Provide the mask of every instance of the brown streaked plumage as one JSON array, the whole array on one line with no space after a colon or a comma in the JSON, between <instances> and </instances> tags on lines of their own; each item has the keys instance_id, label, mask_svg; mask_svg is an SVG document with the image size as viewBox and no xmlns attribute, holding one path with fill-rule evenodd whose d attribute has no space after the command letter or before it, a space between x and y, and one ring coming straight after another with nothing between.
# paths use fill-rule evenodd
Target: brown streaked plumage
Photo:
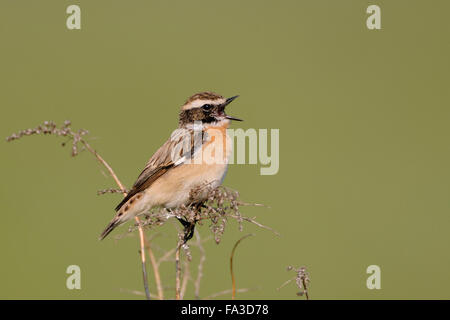
<instances>
[{"instance_id":1,"label":"brown streaked plumage","mask_svg":"<svg viewBox=\"0 0 450 320\"><path fill-rule=\"evenodd\" d=\"M218 94L212 92L206 91L207 92L202 92L195 94L187 99L183 107L190 104L192 102L196 100L210 100L215 101L219 100L224 99L224 97Z\"/></svg>"},{"instance_id":2,"label":"brown streaked plumage","mask_svg":"<svg viewBox=\"0 0 450 320\"><path fill-rule=\"evenodd\" d=\"M219 95L211 92L201 92L190 97L181 108L179 119L179 127L172 133L171 138L162 145L150 159L137 179L127 196L120 202L116 208L117 213L102 233L100 239L105 238L114 228L138 215L148 212L153 207L159 206L169 208L173 208L183 204L187 204L191 190L205 183L209 183L216 186L221 184L227 171L228 157L231 153L229 139L226 133L230 120L241 120L227 115L223 109L238 96L226 99ZM224 150L218 157L222 161L216 161L215 156L208 153L207 149L211 147L215 150ZM179 147L182 140L188 138L189 143L186 151ZM195 131L195 123L201 123L201 132ZM212 138L219 132L221 138ZM201 202L205 199L195 199Z\"/></svg>"}]
</instances>

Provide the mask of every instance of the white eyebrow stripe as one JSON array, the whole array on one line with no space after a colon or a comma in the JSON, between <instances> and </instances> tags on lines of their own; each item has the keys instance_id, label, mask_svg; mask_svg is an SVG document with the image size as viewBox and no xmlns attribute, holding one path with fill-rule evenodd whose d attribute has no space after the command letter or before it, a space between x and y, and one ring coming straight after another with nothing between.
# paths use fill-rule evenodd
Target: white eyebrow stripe
<instances>
[{"instance_id":1,"label":"white eyebrow stripe","mask_svg":"<svg viewBox=\"0 0 450 320\"><path fill-rule=\"evenodd\" d=\"M207 100L202 99L198 99L186 104L182 107L182 110L189 110L191 109L200 107L204 105L205 104L209 104L216 105L220 104L225 103L226 100L225 99Z\"/></svg>"}]
</instances>

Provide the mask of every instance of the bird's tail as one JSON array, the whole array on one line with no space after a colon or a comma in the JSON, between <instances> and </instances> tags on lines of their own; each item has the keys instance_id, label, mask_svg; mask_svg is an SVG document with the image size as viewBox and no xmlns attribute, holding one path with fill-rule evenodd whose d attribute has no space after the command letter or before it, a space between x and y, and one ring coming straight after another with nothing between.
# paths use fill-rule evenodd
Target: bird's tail
<instances>
[{"instance_id":1,"label":"bird's tail","mask_svg":"<svg viewBox=\"0 0 450 320\"><path fill-rule=\"evenodd\" d=\"M102 240L118 226L125 222L122 218L122 216L120 215L116 215L107 226L101 234L99 238L99 240Z\"/></svg>"}]
</instances>

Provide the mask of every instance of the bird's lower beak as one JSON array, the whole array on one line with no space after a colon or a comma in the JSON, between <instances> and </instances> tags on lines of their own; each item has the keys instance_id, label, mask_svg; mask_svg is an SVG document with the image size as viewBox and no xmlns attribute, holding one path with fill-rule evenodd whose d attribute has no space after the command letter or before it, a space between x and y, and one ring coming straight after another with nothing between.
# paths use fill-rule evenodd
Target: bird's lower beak
<instances>
[{"instance_id":1,"label":"bird's lower beak","mask_svg":"<svg viewBox=\"0 0 450 320\"><path fill-rule=\"evenodd\" d=\"M237 121L242 121L244 120L231 116L227 115L226 118L227 119Z\"/></svg>"},{"instance_id":2,"label":"bird's lower beak","mask_svg":"<svg viewBox=\"0 0 450 320\"><path fill-rule=\"evenodd\" d=\"M227 99L226 99L225 103L222 104L223 108L224 108L234 100L238 97L240 96L238 95L231 97ZM232 116L226 115L226 119L237 121L243 121L243 120Z\"/></svg>"}]
</instances>

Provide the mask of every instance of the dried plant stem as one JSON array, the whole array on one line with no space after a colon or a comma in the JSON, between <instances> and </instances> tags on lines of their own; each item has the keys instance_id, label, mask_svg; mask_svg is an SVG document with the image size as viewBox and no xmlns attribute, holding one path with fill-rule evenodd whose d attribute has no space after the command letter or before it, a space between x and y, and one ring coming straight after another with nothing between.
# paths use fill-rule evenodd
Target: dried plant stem
<instances>
[{"instance_id":1,"label":"dried plant stem","mask_svg":"<svg viewBox=\"0 0 450 320\"><path fill-rule=\"evenodd\" d=\"M164 300L164 293L159 270L159 265L157 262L152 249L151 250L151 246L150 242L147 242L147 249L149 257L154 273L155 282L157 289L158 295L158 299L160 300Z\"/></svg>"},{"instance_id":2,"label":"dried plant stem","mask_svg":"<svg viewBox=\"0 0 450 320\"><path fill-rule=\"evenodd\" d=\"M196 244L200 252L200 258L199 263L197 269L197 277L194 283L195 293L195 299L199 299L200 292L200 288L201 280L203 276L203 266L206 259L206 253L204 248L202 242L199 231L196 231Z\"/></svg>"},{"instance_id":3,"label":"dried plant stem","mask_svg":"<svg viewBox=\"0 0 450 320\"><path fill-rule=\"evenodd\" d=\"M309 301L309 295L308 290L307 283L306 279L303 278L302 281L303 286L305 289L304 288L304 293L307 301L308 299Z\"/></svg>"},{"instance_id":4,"label":"dried plant stem","mask_svg":"<svg viewBox=\"0 0 450 320\"><path fill-rule=\"evenodd\" d=\"M310 281L309 273L307 271L306 267L302 266L304 267L295 268L291 266L288 266L287 270L289 271L293 270L296 274L296 276L284 282L277 290L279 290L284 287L291 282L295 280L295 282L297 286L300 291L296 295L301 296L305 295L306 300L309 300L309 295L308 288Z\"/></svg>"},{"instance_id":5,"label":"dried plant stem","mask_svg":"<svg viewBox=\"0 0 450 320\"><path fill-rule=\"evenodd\" d=\"M243 220L254 224L261 228L266 229L272 231L275 235L279 236L280 234L275 230L258 222L253 218L251 218L243 216L230 215L230 217L237 219L241 219Z\"/></svg>"},{"instance_id":6,"label":"dried plant stem","mask_svg":"<svg viewBox=\"0 0 450 320\"><path fill-rule=\"evenodd\" d=\"M162 262L169 262L174 260L171 260L171 256L173 255L177 248L172 248L172 249L166 252L163 256L158 259L157 263L158 267L159 267Z\"/></svg>"},{"instance_id":7,"label":"dried plant stem","mask_svg":"<svg viewBox=\"0 0 450 320\"><path fill-rule=\"evenodd\" d=\"M175 285L175 299L180 301L181 297L181 293L180 295L181 289L181 267L180 262L181 248L183 243L182 240L179 240L176 250L175 255L176 278Z\"/></svg>"},{"instance_id":8,"label":"dried plant stem","mask_svg":"<svg viewBox=\"0 0 450 320\"><path fill-rule=\"evenodd\" d=\"M277 288L277 292L278 291L282 288L286 286L288 284L294 280L296 279L294 278L292 278L284 282L281 286Z\"/></svg>"},{"instance_id":9,"label":"dried plant stem","mask_svg":"<svg viewBox=\"0 0 450 320\"><path fill-rule=\"evenodd\" d=\"M126 190L125 188L122 184L113 170L107 162L83 139L80 139L80 142L85 146L88 151L92 153L103 166L107 169L109 173L123 193L126 195Z\"/></svg>"},{"instance_id":10,"label":"dried plant stem","mask_svg":"<svg viewBox=\"0 0 450 320\"><path fill-rule=\"evenodd\" d=\"M239 239L235 244L233 247L230 258L230 271L232 282L232 298L234 301L236 293L236 289L235 278L233 268L233 259L235 251L240 242L246 238L250 236L253 236L253 234L247 234Z\"/></svg>"},{"instance_id":11,"label":"dried plant stem","mask_svg":"<svg viewBox=\"0 0 450 320\"><path fill-rule=\"evenodd\" d=\"M133 294L139 296L146 296L146 294L144 292L136 290L131 290L122 288L121 287L120 292L123 292ZM157 295L153 293L150 293L151 298L155 298L156 300L157 296Z\"/></svg>"},{"instance_id":12,"label":"dried plant stem","mask_svg":"<svg viewBox=\"0 0 450 320\"><path fill-rule=\"evenodd\" d=\"M141 225L140 219L137 217L135 217L135 220L138 225L139 234L140 238L140 250L142 267L143 279L144 287L146 295L147 300L150 300L150 295L148 281L146 266L145 245L145 237L143 228Z\"/></svg>"},{"instance_id":13,"label":"dried plant stem","mask_svg":"<svg viewBox=\"0 0 450 320\"><path fill-rule=\"evenodd\" d=\"M184 264L183 280L181 286L180 294L180 298L181 300L184 298L189 280L191 279L190 274L190 261L187 259L185 259Z\"/></svg>"},{"instance_id":14,"label":"dried plant stem","mask_svg":"<svg viewBox=\"0 0 450 320\"><path fill-rule=\"evenodd\" d=\"M216 297L228 294L232 292L232 289L228 289L210 295L202 299L203 300L209 300ZM236 292L241 293L247 292L250 291L255 290L257 289L244 288L240 288L242 289L237 289Z\"/></svg>"},{"instance_id":15,"label":"dried plant stem","mask_svg":"<svg viewBox=\"0 0 450 320\"><path fill-rule=\"evenodd\" d=\"M103 195L109 193L123 193L123 190L119 189L109 188L107 189L99 190L97 191L97 195Z\"/></svg>"}]
</instances>

